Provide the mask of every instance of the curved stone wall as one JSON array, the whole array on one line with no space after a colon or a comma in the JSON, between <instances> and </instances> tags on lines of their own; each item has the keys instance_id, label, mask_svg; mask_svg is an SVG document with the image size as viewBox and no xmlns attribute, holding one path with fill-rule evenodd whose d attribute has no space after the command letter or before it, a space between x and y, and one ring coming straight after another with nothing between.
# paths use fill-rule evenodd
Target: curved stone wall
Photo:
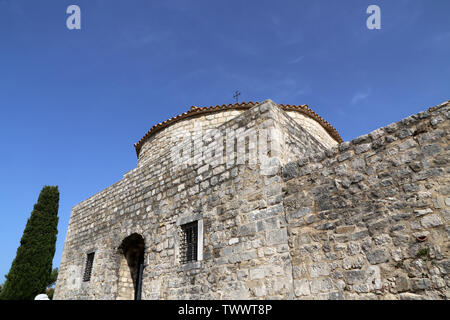
<instances>
[{"instance_id":1,"label":"curved stone wall","mask_svg":"<svg viewBox=\"0 0 450 320\"><path fill-rule=\"evenodd\" d=\"M214 112L202 114L184 119L176 122L150 136L142 145L139 151L138 158L138 166L152 159L156 159L169 152L171 152L171 148L182 142L186 136L194 137L197 135L201 137L205 135L208 130L214 129L227 122L246 111L245 109L241 110L232 109L230 110L219 110ZM284 110L293 120L299 124L319 142L326 148L334 146L339 143L326 131L322 125L313 119L297 111L291 110Z\"/></svg>"},{"instance_id":2,"label":"curved stone wall","mask_svg":"<svg viewBox=\"0 0 450 320\"><path fill-rule=\"evenodd\" d=\"M299 112L295 111L285 111L293 120L299 124L307 131L327 148L333 147L338 144L335 139L333 139L327 131L315 120L310 118Z\"/></svg>"},{"instance_id":3,"label":"curved stone wall","mask_svg":"<svg viewBox=\"0 0 450 320\"><path fill-rule=\"evenodd\" d=\"M169 152L177 143L181 143L184 137L205 134L208 130L213 129L241 114L245 110L231 110L205 114L203 114L176 122L173 124L157 132L144 142L140 150L138 157L138 166L151 159L156 159Z\"/></svg>"}]
</instances>

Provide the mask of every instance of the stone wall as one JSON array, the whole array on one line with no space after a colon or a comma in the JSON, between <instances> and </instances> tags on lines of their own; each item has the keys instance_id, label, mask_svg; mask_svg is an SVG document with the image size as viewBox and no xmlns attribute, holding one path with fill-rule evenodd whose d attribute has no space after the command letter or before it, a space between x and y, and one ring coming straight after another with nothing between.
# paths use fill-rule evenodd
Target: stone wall
<instances>
[{"instance_id":1,"label":"stone wall","mask_svg":"<svg viewBox=\"0 0 450 320\"><path fill-rule=\"evenodd\" d=\"M148 161L155 161L165 155L172 148L183 141L187 136L204 135L210 130L215 129L245 112L245 110L221 110L199 115L176 122L154 134L144 142L140 150L138 158L138 167ZM313 141L325 147L330 147L336 145L337 143L322 126L316 121L306 116L300 112L291 110L283 112L285 118L290 119L283 121L292 123L297 129L308 133L309 137L314 137Z\"/></svg>"},{"instance_id":2,"label":"stone wall","mask_svg":"<svg viewBox=\"0 0 450 320\"><path fill-rule=\"evenodd\" d=\"M274 113L274 125L276 129L274 132L281 134L280 139L280 158L283 164L303 156L308 155L315 154L319 152L323 152L330 147L339 145L336 141L330 137L326 131L318 123L311 119L307 121L305 116L297 112L287 111L277 108L277 112ZM311 121L315 123L315 125L310 125ZM319 131L321 135L316 135Z\"/></svg>"},{"instance_id":3,"label":"stone wall","mask_svg":"<svg viewBox=\"0 0 450 320\"><path fill-rule=\"evenodd\" d=\"M142 146L139 155L138 162L138 166L147 161L151 161L163 157L166 153L170 152L170 148L183 141L183 139L188 135L203 135L209 130L217 127L226 122L231 120L242 113L242 110L227 110L218 112L196 116L182 121L176 122L151 136Z\"/></svg>"},{"instance_id":4,"label":"stone wall","mask_svg":"<svg viewBox=\"0 0 450 320\"><path fill-rule=\"evenodd\" d=\"M295 297L301 299L449 299L450 278L448 274L450 270L449 252L450 188L449 164L450 154L449 131L450 103L442 105L412 116L330 149L289 163L283 167L284 193L283 201L288 227L290 253L293 265L294 291Z\"/></svg>"},{"instance_id":5,"label":"stone wall","mask_svg":"<svg viewBox=\"0 0 450 320\"><path fill-rule=\"evenodd\" d=\"M302 127L304 131L308 132L314 139L324 146L328 148L335 146L337 143L319 123L301 113L294 111L287 111L286 114L295 122Z\"/></svg>"},{"instance_id":6,"label":"stone wall","mask_svg":"<svg viewBox=\"0 0 450 320\"><path fill-rule=\"evenodd\" d=\"M133 288L120 247L123 240L133 234L140 234L145 240L145 251L142 299L354 299L448 297L448 247L449 193L448 156L449 105L443 105L337 146L297 121L271 101L267 101L224 121L214 116L207 121L217 121L216 137L203 137L193 134L193 142L181 136L185 125L194 127L193 119L184 120L157 133L159 137L144 143L137 168L125 174L123 179L74 207L71 216L55 291L54 299L123 299L133 297ZM180 264L180 224L198 220L202 231L202 254L197 262ZM88 252L96 252L90 281L81 281ZM172 137L179 137L176 150L169 148ZM158 153L154 143L159 144L164 151Z\"/></svg>"},{"instance_id":7,"label":"stone wall","mask_svg":"<svg viewBox=\"0 0 450 320\"><path fill-rule=\"evenodd\" d=\"M276 122L282 109L270 101L252 108L216 128L224 139L204 139L195 136L196 141L183 141L178 150L185 152L191 144L202 145L203 154L192 164L173 156L173 152L165 152L158 158L143 162L135 169L126 174L122 180L74 207L72 212L65 244L54 299L115 299L130 296L130 292L124 292L123 278L124 260L119 249L122 240L134 233L142 235L145 240L145 263L142 299L201 299L293 298L291 261L287 240L287 231L282 202L282 180L279 174L283 150L282 139L287 136L279 131ZM182 266L179 260L179 232L180 220L189 221L193 219L201 220L203 228L203 260ZM81 282L86 253L93 251L95 255L91 280L87 282ZM219 155L224 156L225 161L220 161ZM313 145L305 140L305 145Z\"/></svg>"}]
</instances>

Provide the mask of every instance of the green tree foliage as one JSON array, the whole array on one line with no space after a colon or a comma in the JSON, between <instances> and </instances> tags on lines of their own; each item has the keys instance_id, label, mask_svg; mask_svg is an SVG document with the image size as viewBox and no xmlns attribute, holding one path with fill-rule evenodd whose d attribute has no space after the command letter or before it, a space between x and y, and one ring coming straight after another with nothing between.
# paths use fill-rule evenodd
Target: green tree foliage
<instances>
[{"instance_id":1,"label":"green tree foliage","mask_svg":"<svg viewBox=\"0 0 450 320\"><path fill-rule=\"evenodd\" d=\"M45 292L51 301L53 298L55 288L53 287L56 283L58 275L58 268L54 268L50 276L46 291Z\"/></svg>"},{"instance_id":2,"label":"green tree foliage","mask_svg":"<svg viewBox=\"0 0 450 320\"><path fill-rule=\"evenodd\" d=\"M51 301L52 299L53 301L54 290L56 289L52 288L48 288L45 292Z\"/></svg>"},{"instance_id":3,"label":"green tree foliage","mask_svg":"<svg viewBox=\"0 0 450 320\"><path fill-rule=\"evenodd\" d=\"M48 283L47 287L51 287L54 286L57 280L58 274L58 268L54 268L51 273Z\"/></svg>"},{"instance_id":4,"label":"green tree foliage","mask_svg":"<svg viewBox=\"0 0 450 320\"><path fill-rule=\"evenodd\" d=\"M27 222L16 256L12 264L0 295L0 299L5 300L32 300L37 294L44 293L47 287L54 282L52 276L52 262L55 251L58 219L59 192L57 186L44 186L35 205L30 217Z\"/></svg>"}]
</instances>

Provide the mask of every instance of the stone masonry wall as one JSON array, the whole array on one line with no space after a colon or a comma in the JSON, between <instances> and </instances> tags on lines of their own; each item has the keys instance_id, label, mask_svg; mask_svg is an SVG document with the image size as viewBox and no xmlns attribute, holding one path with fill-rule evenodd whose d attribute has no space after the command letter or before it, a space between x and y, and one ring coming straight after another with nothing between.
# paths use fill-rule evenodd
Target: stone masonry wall
<instances>
[{"instance_id":1,"label":"stone masonry wall","mask_svg":"<svg viewBox=\"0 0 450 320\"><path fill-rule=\"evenodd\" d=\"M290 256L293 264L294 294L297 299L448 299L450 295L449 227L450 217L450 140L450 103L445 103L330 149L292 161L283 167L284 192L283 201L288 227Z\"/></svg>"},{"instance_id":2,"label":"stone masonry wall","mask_svg":"<svg viewBox=\"0 0 450 320\"><path fill-rule=\"evenodd\" d=\"M217 128L221 125L231 120L246 111L244 110L222 110L215 112L196 116L174 123L151 136L143 145L139 153L138 166L148 161L153 161L163 157L174 146L182 142L186 136L200 134L204 134L209 130ZM329 147L336 145L337 143L318 122L296 111L282 111L284 123L290 123L290 127L295 126L303 132L308 133L309 138L314 137L312 140L317 144Z\"/></svg>"},{"instance_id":3,"label":"stone masonry wall","mask_svg":"<svg viewBox=\"0 0 450 320\"><path fill-rule=\"evenodd\" d=\"M281 135L275 125L280 108L269 101L252 108L218 127L225 140L203 139L192 143L204 145L203 160L188 164L167 152L155 160L144 162L124 176L122 180L74 207L71 216L55 292L55 299L115 299L131 295L125 292L118 294L118 286L124 258L118 249L122 240L134 233L142 235L145 240L145 267L143 277L142 299L208 299L293 298L292 273L285 217L282 203L282 180L280 176L281 154ZM180 221L189 221L193 219L202 221L203 231L203 260L182 266L179 260L178 234ZM86 254L95 251L91 280L86 282L81 281ZM254 152L263 152L262 157L252 163ZM217 159L217 155L224 155L227 162L223 163ZM258 133L264 130L270 133L267 137ZM238 159L246 159L245 163L238 163ZM266 143L267 150L259 150Z\"/></svg>"},{"instance_id":4,"label":"stone masonry wall","mask_svg":"<svg viewBox=\"0 0 450 320\"><path fill-rule=\"evenodd\" d=\"M146 161L156 159L163 157L166 153L170 152L170 148L177 144L182 142L184 137L188 135L203 134L208 130L215 128L226 122L231 120L242 113L242 110L224 110L224 111L197 116L181 121L175 123L165 128L151 136L143 145L140 152L138 165L140 165Z\"/></svg>"},{"instance_id":5,"label":"stone masonry wall","mask_svg":"<svg viewBox=\"0 0 450 320\"><path fill-rule=\"evenodd\" d=\"M123 179L74 207L71 216L54 296L55 299L120 299L133 297L124 259L119 248L123 240L136 232L144 238L145 248L142 299L397 299L448 298L450 193L449 174L449 129L450 107L448 103L410 117L348 142L331 147L269 100L217 125L217 138L194 137L194 141L181 140L175 156L168 148L157 156L147 150L137 167L124 175ZM180 264L179 240L180 224L198 220L202 231L202 255L196 263ZM91 280L82 282L86 254L95 251ZM170 141L169 127L159 133L168 135L160 143ZM203 154L196 153L192 146L202 146ZM196 161L185 161L192 155Z\"/></svg>"},{"instance_id":6,"label":"stone masonry wall","mask_svg":"<svg viewBox=\"0 0 450 320\"><path fill-rule=\"evenodd\" d=\"M314 120L306 116L301 113L293 111L287 111L286 114L293 120L298 124L307 132L312 136L321 144L328 148L335 146L337 144L335 140L331 137L323 127Z\"/></svg>"},{"instance_id":7,"label":"stone masonry wall","mask_svg":"<svg viewBox=\"0 0 450 320\"><path fill-rule=\"evenodd\" d=\"M274 132L281 133L281 151L280 149L281 159L283 164L303 156L323 152L330 147L339 145L339 144L326 133L325 129L315 122L315 126L308 125L309 122L304 120L305 116L296 112L286 112L283 110L279 109L275 114L275 126L277 130ZM319 131L324 135L314 135ZM322 130L318 129L319 126ZM311 121L315 120L309 119ZM324 138L325 136L329 138Z\"/></svg>"}]
</instances>

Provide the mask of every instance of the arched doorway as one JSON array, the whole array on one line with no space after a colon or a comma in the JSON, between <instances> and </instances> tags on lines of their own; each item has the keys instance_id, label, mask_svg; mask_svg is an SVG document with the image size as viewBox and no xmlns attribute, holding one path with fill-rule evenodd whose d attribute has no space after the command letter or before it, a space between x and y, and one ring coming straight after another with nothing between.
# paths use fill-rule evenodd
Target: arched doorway
<instances>
[{"instance_id":1,"label":"arched doorway","mask_svg":"<svg viewBox=\"0 0 450 320\"><path fill-rule=\"evenodd\" d=\"M120 260L119 273L118 294L117 299L122 300L141 300L142 283L142 277L144 265L144 255L145 243L143 237L136 233L134 233L123 240L119 248Z\"/></svg>"}]
</instances>

